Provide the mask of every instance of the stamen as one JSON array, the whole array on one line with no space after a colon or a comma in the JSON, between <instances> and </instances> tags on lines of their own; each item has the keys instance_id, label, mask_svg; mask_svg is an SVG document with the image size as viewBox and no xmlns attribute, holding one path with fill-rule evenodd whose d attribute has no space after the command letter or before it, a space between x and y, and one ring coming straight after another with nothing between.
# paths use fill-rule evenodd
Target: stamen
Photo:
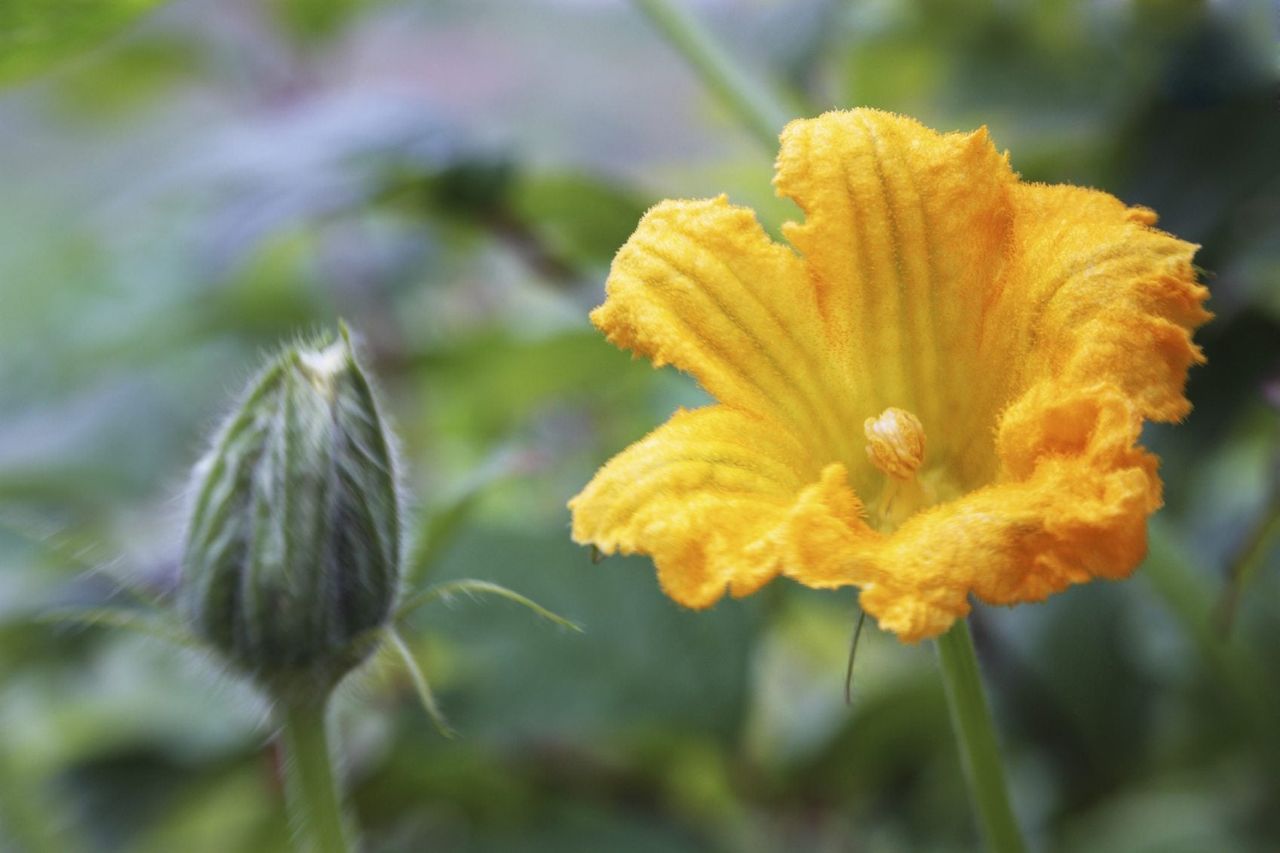
<instances>
[{"instance_id":1,"label":"stamen","mask_svg":"<svg viewBox=\"0 0 1280 853\"><path fill-rule=\"evenodd\" d=\"M925 434L922 424L915 415L902 409L889 407L876 418L868 418L864 423L864 432L868 441L866 452L871 463L886 476L881 495L873 506L873 517L878 528L885 532L893 531L918 510L932 503L931 497L917 475L924 461L925 451Z\"/></svg>"},{"instance_id":2,"label":"stamen","mask_svg":"<svg viewBox=\"0 0 1280 853\"><path fill-rule=\"evenodd\" d=\"M916 416L902 409L889 407L878 418L868 418L864 423L864 432L868 442L866 452L871 463L882 472L900 480L911 480L924 462L925 450L925 434L922 424Z\"/></svg>"}]
</instances>

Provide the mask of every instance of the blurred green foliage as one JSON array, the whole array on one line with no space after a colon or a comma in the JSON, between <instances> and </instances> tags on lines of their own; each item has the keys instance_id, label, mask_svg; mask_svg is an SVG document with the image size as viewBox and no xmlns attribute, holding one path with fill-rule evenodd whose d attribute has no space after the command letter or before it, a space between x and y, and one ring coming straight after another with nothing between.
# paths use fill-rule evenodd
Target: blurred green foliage
<instances>
[{"instance_id":1,"label":"blurred green foliage","mask_svg":"<svg viewBox=\"0 0 1280 853\"><path fill-rule=\"evenodd\" d=\"M0 8L0 80L11 81L19 77L35 75L60 61L97 47L99 43L123 29L137 17L158 4L161 0L7 0Z\"/></svg>"},{"instance_id":2,"label":"blurred green foliage","mask_svg":"<svg viewBox=\"0 0 1280 853\"><path fill-rule=\"evenodd\" d=\"M768 196L769 160L625 3L184 0L140 17L148 3L9 2L0 6L0 158L0 774L0 849L277 851L287 846L278 763L262 701L198 654L107 627L66 628L36 618L51 607L135 604L173 590L187 471L230 396L276 343L345 318L360 335L404 443L422 582L474 576L505 584L584 625L584 636L551 629L508 601L456 599L417 610L408 636L460 738L440 738L400 672L374 665L343 692L337 720L352 793L370 850L969 850L976 842L931 653L868 630L859 653L852 707L843 705L841 676L855 613L852 594L820 594L778 582L756 597L691 614L663 598L645 559L592 560L569 542L565 502L609 455L702 395L689 380L618 353L587 325L612 255L651 202L727 191L773 228L796 211ZM1280 843L1280 655L1280 553L1273 530L1280 484L1280 149L1275 6L1266 2L1169 0L1045 3L719 0L695 8L733 53L816 110L865 104L909 113L947 130L986 124L1027 179L1093 184L1161 212L1163 227L1198 243L1217 318L1199 335L1210 361L1192 373L1188 422L1149 430L1168 488L1147 565L1132 582L1082 586L1035 607L976 611L975 631L1004 739L1019 815L1040 850L1274 850ZM1229 635L1213 618L1235 572L1243 581Z\"/></svg>"}]
</instances>

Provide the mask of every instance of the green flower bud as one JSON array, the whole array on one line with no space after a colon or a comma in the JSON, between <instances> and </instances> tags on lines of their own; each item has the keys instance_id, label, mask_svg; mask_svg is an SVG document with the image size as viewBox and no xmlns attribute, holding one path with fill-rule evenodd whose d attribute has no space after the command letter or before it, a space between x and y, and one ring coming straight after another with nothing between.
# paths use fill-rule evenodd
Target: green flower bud
<instances>
[{"instance_id":1,"label":"green flower bud","mask_svg":"<svg viewBox=\"0 0 1280 853\"><path fill-rule=\"evenodd\" d=\"M376 629L389 621L401 572L399 502L391 444L369 384L355 358L345 326L339 339L321 349L289 348L263 370L219 433L212 451L194 469L195 501L189 525L180 589L181 604L198 634L271 691L327 691L371 652Z\"/></svg>"}]
</instances>

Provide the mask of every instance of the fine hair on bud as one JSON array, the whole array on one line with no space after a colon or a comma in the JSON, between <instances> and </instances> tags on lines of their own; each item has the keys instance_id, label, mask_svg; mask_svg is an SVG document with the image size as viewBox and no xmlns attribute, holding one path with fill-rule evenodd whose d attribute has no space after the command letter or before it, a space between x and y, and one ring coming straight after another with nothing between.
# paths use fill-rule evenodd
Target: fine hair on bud
<instances>
[{"instance_id":1,"label":"fine hair on bud","mask_svg":"<svg viewBox=\"0 0 1280 853\"><path fill-rule=\"evenodd\" d=\"M253 380L217 434L210 452L196 467L179 592L180 605L195 631L236 668L249 674L278 699L303 693L324 695L371 652L394 607L401 573L401 512L392 437L385 426L372 387L358 361L345 326L334 340L317 345L292 345L269 362Z\"/></svg>"}]
</instances>

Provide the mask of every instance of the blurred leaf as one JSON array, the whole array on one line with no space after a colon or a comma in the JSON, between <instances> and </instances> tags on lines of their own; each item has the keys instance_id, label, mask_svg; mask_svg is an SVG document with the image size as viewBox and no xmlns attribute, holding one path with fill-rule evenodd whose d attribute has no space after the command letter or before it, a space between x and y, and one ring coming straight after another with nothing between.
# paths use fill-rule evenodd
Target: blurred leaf
<instances>
[{"instance_id":1,"label":"blurred leaf","mask_svg":"<svg viewBox=\"0 0 1280 853\"><path fill-rule=\"evenodd\" d=\"M456 489L424 510L419 532L413 542L405 571L404 584L411 589L418 587L436 564L473 512L483 495L491 488L521 473L526 473L539 462L534 453L507 448L494 454L488 462L477 467Z\"/></svg>"},{"instance_id":2,"label":"blurred leaf","mask_svg":"<svg viewBox=\"0 0 1280 853\"><path fill-rule=\"evenodd\" d=\"M210 658L176 650L172 644L118 631L101 633L100 639L76 659L9 672L0 700L0 710L14 760L60 772L79 764L115 754L137 750L159 750L185 761L212 761L256 743L266 709L262 699L247 682L229 678L225 670Z\"/></svg>"},{"instance_id":3,"label":"blurred leaf","mask_svg":"<svg viewBox=\"0 0 1280 853\"><path fill-rule=\"evenodd\" d=\"M462 345L425 354L419 363L430 380L430 388L436 400L436 417L442 419L451 431L493 441L508 438L511 430L548 402L590 398L604 404L608 398L625 399L636 382L648 379L653 370L612 346L592 329L576 329L530 340L505 332L475 333Z\"/></svg>"},{"instance_id":4,"label":"blurred leaf","mask_svg":"<svg viewBox=\"0 0 1280 853\"><path fill-rule=\"evenodd\" d=\"M122 30L147 11L160 4L163 0L6 0L0 7L0 83L11 82L36 75L60 61L92 48Z\"/></svg>"},{"instance_id":5,"label":"blurred leaf","mask_svg":"<svg viewBox=\"0 0 1280 853\"><path fill-rule=\"evenodd\" d=\"M903 110L925 107L946 73L945 57L936 50L936 46L918 37L899 35L859 41L855 49L840 51L846 62L846 100L849 105L890 106ZM893 65L894 73L883 73L887 64Z\"/></svg>"},{"instance_id":6,"label":"blurred leaf","mask_svg":"<svg viewBox=\"0 0 1280 853\"><path fill-rule=\"evenodd\" d=\"M1202 775L1192 779L1174 779L1164 785L1137 788L1099 803L1095 809L1068 821L1058 850L1084 853L1200 853L1207 850L1248 850L1256 848L1245 841L1238 829L1240 804L1247 801L1250 792L1246 783L1219 772L1206 777Z\"/></svg>"},{"instance_id":7,"label":"blurred leaf","mask_svg":"<svg viewBox=\"0 0 1280 853\"><path fill-rule=\"evenodd\" d=\"M181 83L188 83L198 80L199 62L203 45L193 39L170 37L132 39L124 45L97 53L76 67L73 72L59 77L55 94L60 109L74 122L96 119L104 122L121 120L131 111L160 101Z\"/></svg>"},{"instance_id":8,"label":"blurred leaf","mask_svg":"<svg viewBox=\"0 0 1280 853\"><path fill-rule=\"evenodd\" d=\"M271 787L270 777L254 764L241 764L194 779L188 777L182 787L130 849L143 853L168 853L179 850L189 853L274 853L287 847L288 828L284 816L283 800L278 789Z\"/></svg>"},{"instance_id":9,"label":"blurred leaf","mask_svg":"<svg viewBox=\"0 0 1280 853\"><path fill-rule=\"evenodd\" d=\"M340 34L346 24L380 0L270 0L270 5L279 20L303 41L321 41Z\"/></svg>"},{"instance_id":10,"label":"blurred leaf","mask_svg":"<svg viewBox=\"0 0 1280 853\"><path fill-rule=\"evenodd\" d=\"M473 220L488 220L504 207L519 170L510 158L499 155L486 156L472 152L469 156L461 156L445 164L438 170L424 175L422 184L428 205L436 211L455 217Z\"/></svg>"},{"instance_id":11,"label":"blurred leaf","mask_svg":"<svg viewBox=\"0 0 1280 853\"><path fill-rule=\"evenodd\" d=\"M110 560L94 560L89 556L103 551L100 531L82 524L72 532L66 529L46 529L10 514L0 513L0 546L8 537L22 544L26 552L24 561L44 579L66 585L69 580L92 581L102 580L107 582L106 596L121 593L150 606L156 612L162 612L167 603L162 592L144 580L134 576ZM7 617L11 608L21 618L25 618L24 603L19 601L5 601L0 607L0 619ZM0 483L0 503L4 498L4 486Z\"/></svg>"},{"instance_id":12,"label":"blurred leaf","mask_svg":"<svg viewBox=\"0 0 1280 853\"><path fill-rule=\"evenodd\" d=\"M557 256L580 270L606 267L614 254L630 235L648 206L636 193L595 177L571 173L526 174L515 183L510 201L512 212Z\"/></svg>"},{"instance_id":13,"label":"blurred leaf","mask_svg":"<svg viewBox=\"0 0 1280 853\"><path fill-rule=\"evenodd\" d=\"M1138 655L1141 633L1133 616L1135 589L1090 583L1056 596L1036 613L1042 630L1028 638L1026 649L1006 648L993 636L987 646L993 650L983 659L990 682L1001 685L1012 717L1008 727L1019 733L1019 742L1045 741L1059 769L1058 791L1063 802L1072 808L1094 800L1104 792L1120 786L1153 743L1154 723L1160 710L1159 697Z\"/></svg>"},{"instance_id":14,"label":"blurred leaf","mask_svg":"<svg viewBox=\"0 0 1280 853\"><path fill-rule=\"evenodd\" d=\"M42 781L12 765L6 750L0 745L0 847L7 850L14 849L28 853L64 853L81 848L78 844L71 844L62 820L55 817L48 794Z\"/></svg>"},{"instance_id":15,"label":"blurred leaf","mask_svg":"<svg viewBox=\"0 0 1280 853\"><path fill-rule=\"evenodd\" d=\"M452 550L440 570L445 577L482 570L493 582L517 587L558 611L572 613L589 628L585 636L546 631L530 633L527 617L511 608L486 608L481 619L468 610L434 610L429 624L456 645L453 677L436 685L473 735L508 742L522 738L582 740L671 727L702 732L723 740L735 738L745 712L750 638L760 610L750 602L725 602L712 611L697 613L674 606L659 590L649 560L614 558L593 566L585 549L574 546L565 535L522 536L492 529L470 530ZM838 672L833 682L838 695Z\"/></svg>"},{"instance_id":16,"label":"blurred leaf","mask_svg":"<svg viewBox=\"0 0 1280 853\"><path fill-rule=\"evenodd\" d=\"M229 279L208 292L202 320L210 330L233 329L242 334L261 336L262 340L276 341L318 322L326 317L323 291L317 288L313 269L316 252L316 236L304 228L293 230L279 229L267 235Z\"/></svg>"}]
</instances>

